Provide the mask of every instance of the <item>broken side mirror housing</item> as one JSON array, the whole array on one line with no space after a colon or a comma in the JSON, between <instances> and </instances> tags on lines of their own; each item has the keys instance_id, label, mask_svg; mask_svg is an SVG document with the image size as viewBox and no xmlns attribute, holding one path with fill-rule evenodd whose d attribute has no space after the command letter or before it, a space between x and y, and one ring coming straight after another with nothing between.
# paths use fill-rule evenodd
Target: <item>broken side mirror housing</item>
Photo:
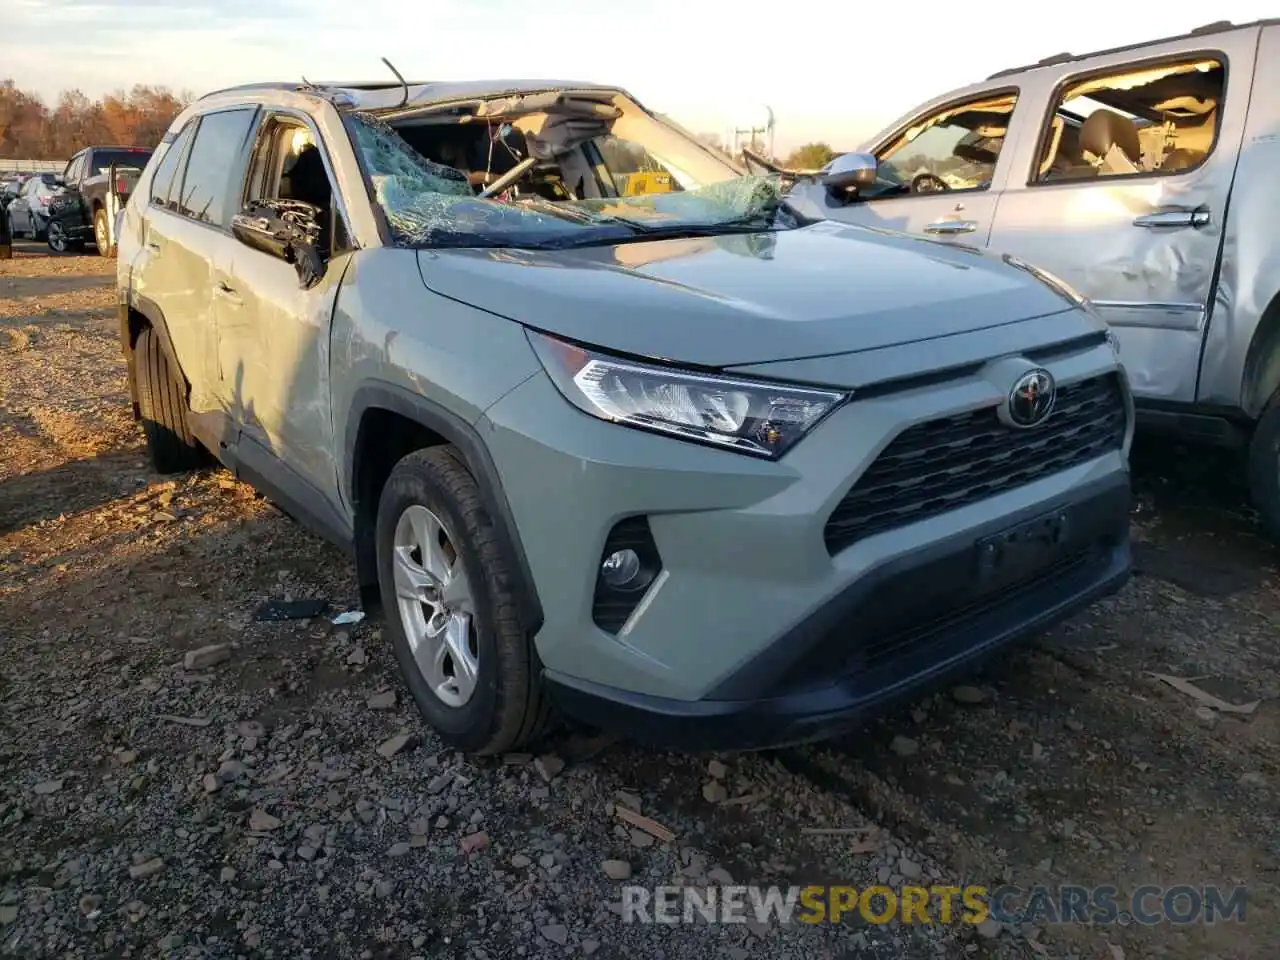
<instances>
[{"instance_id":1,"label":"broken side mirror housing","mask_svg":"<svg viewBox=\"0 0 1280 960\"><path fill-rule=\"evenodd\" d=\"M251 201L242 211L232 217L231 230L236 239L251 248L293 264L297 271L300 285L305 289L315 286L325 274L326 266L319 244L322 228L322 212L320 208L300 201L284 200Z\"/></svg>"},{"instance_id":2,"label":"broken side mirror housing","mask_svg":"<svg viewBox=\"0 0 1280 960\"><path fill-rule=\"evenodd\" d=\"M846 153L834 158L822 172L821 181L828 189L841 191L856 190L875 184L878 162L873 155L865 153Z\"/></svg>"}]
</instances>

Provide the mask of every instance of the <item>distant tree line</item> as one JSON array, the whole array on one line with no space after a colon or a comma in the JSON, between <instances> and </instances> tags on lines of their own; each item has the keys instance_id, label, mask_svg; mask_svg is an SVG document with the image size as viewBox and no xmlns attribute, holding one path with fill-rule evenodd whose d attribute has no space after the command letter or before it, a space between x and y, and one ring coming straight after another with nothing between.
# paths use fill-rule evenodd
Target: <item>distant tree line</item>
<instances>
[{"instance_id":1,"label":"distant tree line","mask_svg":"<svg viewBox=\"0 0 1280 960\"><path fill-rule=\"evenodd\" d=\"M92 100L79 90L62 91L55 106L50 107L35 93L18 88L13 80L0 80L0 159L65 160L84 147L92 145L156 146L173 119L192 98L189 94L176 95L166 88L136 85L129 91L121 91Z\"/></svg>"}]
</instances>

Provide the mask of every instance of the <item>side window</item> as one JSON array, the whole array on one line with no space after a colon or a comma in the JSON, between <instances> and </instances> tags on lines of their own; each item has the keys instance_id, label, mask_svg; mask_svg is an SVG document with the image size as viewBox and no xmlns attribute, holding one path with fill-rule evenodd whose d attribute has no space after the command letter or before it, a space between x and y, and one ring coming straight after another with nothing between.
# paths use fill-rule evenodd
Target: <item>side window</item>
<instances>
[{"instance_id":1,"label":"side window","mask_svg":"<svg viewBox=\"0 0 1280 960\"><path fill-rule=\"evenodd\" d=\"M1103 75L1074 81L1061 88L1042 134L1037 167L1032 172L1031 182L1058 182L1122 176L1149 176L1183 172L1204 163L1216 140L1225 80L1225 66L1219 59L1201 58L1190 61L1130 67Z\"/></svg>"},{"instance_id":2,"label":"side window","mask_svg":"<svg viewBox=\"0 0 1280 960\"><path fill-rule=\"evenodd\" d=\"M182 155L196 125L188 122L175 140L168 144L152 179L150 197L152 203L162 206L169 206L170 192Z\"/></svg>"},{"instance_id":3,"label":"side window","mask_svg":"<svg viewBox=\"0 0 1280 960\"><path fill-rule=\"evenodd\" d=\"M247 181L244 200L249 201L296 201L319 207L322 230L319 246L328 253L330 247L330 237L334 237L333 250L338 252L348 246L347 235L333 202L334 191L321 150L311 127L292 117L276 116L268 119L260 128Z\"/></svg>"},{"instance_id":4,"label":"side window","mask_svg":"<svg viewBox=\"0 0 1280 960\"><path fill-rule=\"evenodd\" d=\"M864 199L964 190L986 190L990 185L1017 101L1017 94L1011 92L947 107L913 124L877 152L877 184L861 193Z\"/></svg>"},{"instance_id":5,"label":"side window","mask_svg":"<svg viewBox=\"0 0 1280 960\"><path fill-rule=\"evenodd\" d=\"M178 201L179 212L196 220L218 226L225 226L230 217L229 204L233 191L232 182L239 183L240 164L239 160L245 140L256 114L254 108L238 108L206 114L202 117L194 136Z\"/></svg>"}]
</instances>

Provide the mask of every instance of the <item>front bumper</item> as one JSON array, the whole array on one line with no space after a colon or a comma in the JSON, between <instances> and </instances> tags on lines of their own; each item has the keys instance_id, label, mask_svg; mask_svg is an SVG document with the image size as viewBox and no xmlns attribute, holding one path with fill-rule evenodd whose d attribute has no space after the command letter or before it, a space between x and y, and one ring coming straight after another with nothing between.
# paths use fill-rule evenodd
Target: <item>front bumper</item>
<instances>
[{"instance_id":1,"label":"front bumper","mask_svg":"<svg viewBox=\"0 0 1280 960\"><path fill-rule=\"evenodd\" d=\"M779 462L764 461L603 422L570 406L543 374L535 375L493 405L476 423L502 482L544 616L535 642L548 679L563 710L656 741L751 746L819 737L892 697L911 691L1118 588L1129 574L1127 445L1063 469L1036 474L1020 485L829 552L823 527L852 484L896 436L914 425L994 406L1005 398L1017 360L1006 357L953 378L890 391L870 392L833 413ZM606 540L620 520L644 516L662 562L662 573L619 629L602 629L593 613L593 594ZM974 541L1026 519L1059 508L1069 510L1071 535L1052 570L1034 568L1027 582L973 580ZM1117 365L1108 346L1091 346L1042 360L1062 385L1111 373Z\"/></svg>"},{"instance_id":2,"label":"front bumper","mask_svg":"<svg viewBox=\"0 0 1280 960\"><path fill-rule=\"evenodd\" d=\"M1038 510L1026 511L900 557L858 580L740 669L707 698L686 701L636 694L547 670L545 677L555 702L567 715L603 728L621 730L640 742L688 750L760 749L826 738L840 733L895 702L917 696L970 669L1000 649L1050 627L1093 602L1121 589L1131 574L1128 530L1130 501L1128 482L1118 476L1053 505L1070 513L1074 533L1053 567L994 590L984 590L974 573L974 541L1037 514Z\"/></svg>"}]
</instances>

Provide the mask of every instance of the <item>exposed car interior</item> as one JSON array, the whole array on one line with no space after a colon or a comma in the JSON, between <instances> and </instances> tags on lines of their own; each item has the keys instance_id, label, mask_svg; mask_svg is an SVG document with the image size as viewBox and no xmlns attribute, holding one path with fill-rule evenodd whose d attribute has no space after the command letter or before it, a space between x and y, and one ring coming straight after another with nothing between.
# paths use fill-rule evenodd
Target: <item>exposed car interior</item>
<instances>
[{"instance_id":1,"label":"exposed car interior","mask_svg":"<svg viewBox=\"0 0 1280 960\"><path fill-rule=\"evenodd\" d=\"M336 227L332 185L321 153L310 131L305 125L288 120L273 119L259 136L246 197L247 201L280 201L305 203L317 209L315 247L320 255L327 258ZM290 209L277 205L278 210Z\"/></svg>"},{"instance_id":2,"label":"exposed car interior","mask_svg":"<svg viewBox=\"0 0 1280 960\"><path fill-rule=\"evenodd\" d=\"M1096 78L1069 87L1060 98L1045 141L1037 173L1041 182L1181 172L1199 165L1209 153L1216 135L1226 73L1218 60L1207 60L1149 68Z\"/></svg>"},{"instance_id":3,"label":"exposed car interior","mask_svg":"<svg viewBox=\"0 0 1280 960\"><path fill-rule=\"evenodd\" d=\"M518 237L521 243L594 242L582 229L632 237L655 230L672 232L771 216L781 208L779 186L770 178L750 176L670 122L649 113L620 91L603 89L560 89L478 99L412 105L379 113L355 112L350 115L350 130L375 199L397 244L506 245Z\"/></svg>"},{"instance_id":4,"label":"exposed car interior","mask_svg":"<svg viewBox=\"0 0 1280 960\"><path fill-rule=\"evenodd\" d=\"M954 107L935 114L906 130L878 153L878 181L874 188L861 192L864 199L893 195L929 193L951 190L984 189L990 184L1017 98L1011 94Z\"/></svg>"},{"instance_id":5,"label":"exposed car interior","mask_svg":"<svg viewBox=\"0 0 1280 960\"><path fill-rule=\"evenodd\" d=\"M640 144L624 136L627 127L636 123L621 97L555 94L555 100L528 96L431 113L393 123L397 133L426 159L461 172L478 195L508 200L535 197L550 201L578 200L683 190L682 180Z\"/></svg>"}]
</instances>

